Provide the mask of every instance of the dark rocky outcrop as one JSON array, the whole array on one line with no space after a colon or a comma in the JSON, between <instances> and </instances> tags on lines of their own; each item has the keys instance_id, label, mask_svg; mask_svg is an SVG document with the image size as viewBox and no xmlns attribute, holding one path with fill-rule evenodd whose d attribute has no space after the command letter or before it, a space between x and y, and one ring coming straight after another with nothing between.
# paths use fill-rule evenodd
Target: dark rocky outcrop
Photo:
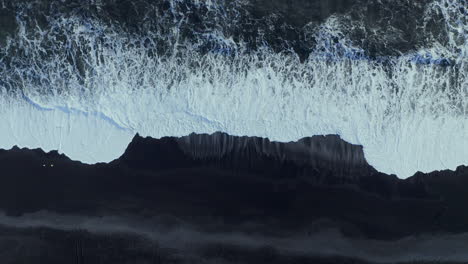
<instances>
[{"instance_id":1,"label":"dark rocky outcrop","mask_svg":"<svg viewBox=\"0 0 468 264\"><path fill-rule=\"evenodd\" d=\"M438 232L468 232L468 215L462 208L468 199L465 189L468 178L468 168L461 167L454 171L435 172L427 175L419 174L406 180L380 173L367 164L363 158L362 147L348 144L336 136L319 136L288 143L279 143L260 138L237 137L217 133L212 135L191 135L186 137L154 139L136 136L120 158L108 164L84 165L57 153L15 148L0 151L0 208L12 216L42 210L86 215L165 214L173 215L206 229L212 228L214 219L222 220L224 228L236 230L242 228L242 223L255 222L267 228L273 222L276 229L288 232L297 232L308 228L311 222L321 219L331 219L345 235L384 239L396 238L414 234Z\"/></svg>"}]
</instances>

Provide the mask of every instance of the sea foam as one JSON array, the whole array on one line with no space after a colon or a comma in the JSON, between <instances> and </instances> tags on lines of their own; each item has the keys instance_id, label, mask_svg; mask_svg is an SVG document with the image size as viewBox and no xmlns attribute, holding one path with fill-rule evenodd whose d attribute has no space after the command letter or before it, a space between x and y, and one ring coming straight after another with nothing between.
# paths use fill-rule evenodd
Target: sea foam
<instances>
[{"instance_id":1,"label":"sea foam","mask_svg":"<svg viewBox=\"0 0 468 264\"><path fill-rule=\"evenodd\" d=\"M0 62L0 148L10 148L14 145L58 151L85 163L108 162L120 156L135 133L150 137L182 136L192 133L212 133L220 131L235 135L260 136L276 141L293 141L313 135L337 134L350 143L363 145L367 161L380 171L406 178L418 171L427 172L443 169L453 169L468 162L468 25L466 16L459 10L464 1L436 0L428 8L426 16L436 13L444 18L449 37L443 42L432 40L431 45L401 56L368 59L360 47L349 40L343 31L339 16L331 16L312 32L318 43L305 62L290 53L278 53L266 47L247 53L242 44L216 30L199 37L217 42L217 48L205 53L197 52L200 43L187 43L178 39L178 27L171 28L167 36L158 31L142 34L126 34L122 29L93 19L76 16L48 17L49 28L31 27L25 16L17 15L18 32L1 51L4 56ZM174 51L169 55L158 55L155 38L170 38Z\"/></svg>"}]
</instances>

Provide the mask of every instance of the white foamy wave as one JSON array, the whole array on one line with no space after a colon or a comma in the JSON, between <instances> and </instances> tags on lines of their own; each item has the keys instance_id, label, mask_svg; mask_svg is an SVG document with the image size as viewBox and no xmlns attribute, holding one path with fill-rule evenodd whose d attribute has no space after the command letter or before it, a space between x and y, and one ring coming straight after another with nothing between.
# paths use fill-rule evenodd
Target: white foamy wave
<instances>
[{"instance_id":1,"label":"white foamy wave","mask_svg":"<svg viewBox=\"0 0 468 264\"><path fill-rule=\"evenodd\" d=\"M22 54L11 59L15 68L4 68L0 73L1 105L0 109L1 131L0 147L9 148L14 145L48 150L57 149L70 157L87 163L106 162L120 156L134 133L152 137L181 136L193 133L210 133L221 131L234 135L262 136L278 141L290 141L313 135L338 134L349 142L363 145L367 161L380 171L407 177L418 171L427 172L442 169L453 169L462 164L468 164L468 99L467 26L466 17L458 13L457 0L436 0L427 13L440 12L446 18L450 39L443 43L434 40L433 45L415 53L389 59L384 63L366 59L361 50L345 37L335 16L330 17L314 34L322 41L309 59L302 63L293 55L273 53L266 47L257 51L229 57L221 52L202 54L193 51L195 44L178 43L176 27L171 33L174 49L180 45L185 47L168 56L160 56L154 51L157 47L150 32L146 37L124 34L118 29L91 19L86 20L76 17L50 18L51 28L43 31L35 28L33 35L19 15L19 33L17 39L11 39L6 52ZM210 39L217 39L225 49L234 48L242 50L242 46L218 32L211 32ZM449 60L452 64L446 67L437 64L439 58ZM425 63L411 59L431 54ZM331 37L341 39L337 42L329 41Z\"/></svg>"}]
</instances>

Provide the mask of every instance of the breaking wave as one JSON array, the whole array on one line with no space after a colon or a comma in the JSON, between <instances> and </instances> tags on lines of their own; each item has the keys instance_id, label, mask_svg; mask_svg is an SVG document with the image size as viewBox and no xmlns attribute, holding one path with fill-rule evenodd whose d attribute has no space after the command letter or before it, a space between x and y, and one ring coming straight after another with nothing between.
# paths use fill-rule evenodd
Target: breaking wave
<instances>
[{"instance_id":1,"label":"breaking wave","mask_svg":"<svg viewBox=\"0 0 468 264\"><path fill-rule=\"evenodd\" d=\"M261 0L235 1L159 0L149 4L145 1L88 0L78 3L63 1L1 1L6 26L0 30L0 148L10 148L14 145L47 150L57 149L72 158L88 163L109 161L121 155L135 133L153 137L174 136L221 131L234 135L260 136L279 141L290 141L313 135L337 134L351 143L363 145L367 161L380 171L407 177L418 171L426 172L468 164L468 6L465 0L408 1L379 1L378 5L355 2L354 6L322 9L317 18L309 19L292 18L280 11L281 0L274 1L270 11ZM404 12L418 12L419 16L408 14Z\"/></svg>"}]
</instances>

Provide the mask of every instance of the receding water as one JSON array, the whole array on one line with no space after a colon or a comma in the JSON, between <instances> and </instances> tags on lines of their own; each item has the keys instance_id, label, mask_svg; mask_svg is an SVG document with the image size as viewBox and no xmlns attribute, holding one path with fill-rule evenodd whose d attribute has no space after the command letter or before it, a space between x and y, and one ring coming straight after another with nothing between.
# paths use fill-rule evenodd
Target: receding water
<instances>
[{"instance_id":1,"label":"receding water","mask_svg":"<svg viewBox=\"0 0 468 264\"><path fill-rule=\"evenodd\" d=\"M257 19L250 10L248 1L204 1L160 0L150 4L134 0L135 12L132 16L117 15L113 17L112 0L90 0L77 5L70 1L31 1L15 3L3 0L4 14L10 14L14 22L0 44L0 148L10 148L14 145L31 148L56 149L74 159L89 163L109 161L121 155L135 133L154 137L173 136L221 131L234 135L260 136L279 141L291 141L311 135L338 134L349 142L363 145L367 161L380 171L407 177L418 171L426 172L468 164L468 3L463 0L407 1L382 1L376 8L394 10L396 16L401 5L421 9L420 17L414 18L414 31L404 32L396 19L369 24L364 17L345 10L299 26L274 13Z\"/></svg>"}]
</instances>

